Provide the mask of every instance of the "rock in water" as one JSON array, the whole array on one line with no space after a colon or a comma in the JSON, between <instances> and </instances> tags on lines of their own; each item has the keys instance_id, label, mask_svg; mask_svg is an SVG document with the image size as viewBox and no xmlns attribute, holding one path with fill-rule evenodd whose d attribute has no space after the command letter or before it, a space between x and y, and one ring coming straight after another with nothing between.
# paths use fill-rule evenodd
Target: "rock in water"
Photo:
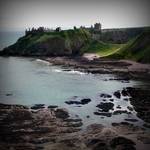
<instances>
[{"instance_id":1,"label":"rock in water","mask_svg":"<svg viewBox=\"0 0 150 150\"><path fill-rule=\"evenodd\" d=\"M99 96L101 97L106 98L111 98L112 96L108 94L103 93Z\"/></svg>"},{"instance_id":2,"label":"rock in water","mask_svg":"<svg viewBox=\"0 0 150 150\"><path fill-rule=\"evenodd\" d=\"M88 98L85 98L80 101L72 100L64 102L69 105L75 104L78 105L83 105L87 104L92 100Z\"/></svg>"},{"instance_id":3,"label":"rock in water","mask_svg":"<svg viewBox=\"0 0 150 150\"><path fill-rule=\"evenodd\" d=\"M68 114L67 110L63 109L57 109L55 112L56 117L59 118L65 119L69 117L69 112Z\"/></svg>"},{"instance_id":4,"label":"rock in water","mask_svg":"<svg viewBox=\"0 0 150 150\"><path fill-rule=\"evenodd\" d=\"M32 109L36 109L34 110L45 108L44 105L45 104L35 104L35 105L30 108Z\"/></svg>"},{"instance_id":5,"label":"rock in water","mask_svg":"<svg viewBox=\"0 0 150 150\"><path fill-rule=\"evenodd\" d=\"M94 112L95 115L106 116L107 117L111 117L112 115L112 113L106 112Z\"/></svg>"},{"instance_id":6,"label":"rock in water","mask_svg":"<svg viewBox=\"0 0 150 150\"><path fill-rule=\"evenodd\" d=\"M111 109L113 109L114 105L114 104L110 102L106 103L102 103L104 102L100 103L99 105L95 106L99 108L103 111L101 112L107 112Z\"/></svg>"},{"instance_id":7,"label":"rock in water","mask_svg":"<svg viewBox=\"0 0 150 150\"><path fill-rule=\"evenodd\" d=\"M121 97L120 91L116 91L115 93L114 91L114 96L116 96L119 100Z\"/></svg>"},{"instance_id":8,"label":"rock in water","mask_svg":"<svg viewBox=\"0 0 150 150\"><path fill-rule=\"evenodd\" d=\"M58 106L54 105L49 105L48 108L53 109L58 108Z\"/></svg>"},{"instance_id":9,"label":"rock in water","mask_svg":"<svg viewBox=\"0 0 150 150\"><path fill-rule=\"evenodd\" d=\"M82 105L88 104L91 100L92 99L86 98L84 99L82 99L81 102Z\"/></svg>"}]
</instances>

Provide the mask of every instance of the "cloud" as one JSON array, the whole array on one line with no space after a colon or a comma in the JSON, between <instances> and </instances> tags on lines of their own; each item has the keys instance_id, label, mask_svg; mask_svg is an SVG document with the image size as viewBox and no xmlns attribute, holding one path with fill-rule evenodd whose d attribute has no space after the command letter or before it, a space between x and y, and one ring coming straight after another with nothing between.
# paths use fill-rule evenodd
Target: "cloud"
<instances>
[{"instance_id":1,"label":"cloud","mask_svg":"<svg viewBox=\"0 0 150 150\"><path fill-rule=\"evenodd\" d=\"M89 0L10 0L12 1L5 0L1 0L0 5L0 26L1 30L19 30L24 29L27 27L36 27L40 26L53 27L60 26L67 27L84 25L89 26L96 22L101 22L104 28L132 27L137 26L146 26L150 25L149 8L149 1L147 0Z\"/></svg>"}]
</instances>

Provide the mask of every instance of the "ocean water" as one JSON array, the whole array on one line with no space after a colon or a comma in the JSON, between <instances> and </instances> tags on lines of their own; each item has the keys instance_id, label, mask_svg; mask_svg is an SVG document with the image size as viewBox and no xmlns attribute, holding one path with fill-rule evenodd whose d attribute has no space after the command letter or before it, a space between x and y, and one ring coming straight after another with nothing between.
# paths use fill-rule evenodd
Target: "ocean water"
<instances>
[{"instance_id":1,"label":"ocean water","mask_svg":"<svg viewBox=\"0 0 150 150\"><path fill-rule=\"evenodd\" d=\"M0 76L0 103L15 104L21 104L30 106L35 104L56 105L67 108L72 115L78 114L80 118L82 118L87 125L91 123L99 122L107 125L113 122L118 122L123 121L123 119L129 117L127 114L121 115L117 115L113 117L105 117L103 118L99 116L94 115L94 113L97 109L96 105L103 101L102 100L99 95L102 93L114 94L113 93L118 90L122 90L125 87L133 86L137 87L141 86L145 86L145 82L137 81L123 82L116 80L108 80L117 77L111 74L105 74L97 75L80 72L73 70L67 71L63 70L60 66L54 66L46 62L39 59L32 58L10 57L0 57L0 69L1 67ZM64 102L73 99L76 100L81 99L84 98L89 98L93 101L83 106L72 105L68 105ZM115 110L118 105L121 105L124 110L130 105L130 101L119 100L114 97ZM136 117L136 112L134 112L130 117L133 118L137 118L141 122L139 118ZM91 118L87 118L88 115Z\"/></svg>"},{"instance_id":2,"label":"ocean water","mask_svg":"<svg viewBox=\"0 0 150 150\"><path fill-rule=\"evenodd\" d=\"M24 35L24 31L4 31L6 32L2 31L4 32L0 31L0 50L1 50L6 47L14 43L18 40L18 38Z\"/></svg>"},{"instance_id":3,"label":"ocean water","mask_svg":"<svg viewBox=\"0 0 150 150\"><path fill-rule=\"evenodd\" d=\"M113 95L114 91L121 90L126 87L139 87L146 86L150 87L149 82L131 80L128 82L124 82L117 80L108 80L111 79L117 79L116 75L112 74L101 74L97 75L80 72L74 70L66 71L59 66L54 66L45 61L38 59L34 58L12 57L0 57L0 103L15 104L21 104L31 106L35 104L55 105L66 108L69 110L71 116L74 117L77 115L82 119L85 126L94 123L100 123L109 126L113 122L120 122L127 118L133 118L139 120L134 124L142 125L143 121L138 118L135 111L132 112L132 114L113 115L112 117L107 117L94 115L94 112L98 111L97 105L102 102L103 102L103 98L99 98L101 93L105 93ZM24 35L24 32L0 32L0 49L1 49L16 42L18 38ZM114 102L114 110L117 110L117 106L120 105L123 110L127 110L127 106L132 106L129 101L124 101L122 96L120 100L113 96ZM73 100L80 100L84 98L90 98L91 102L85 105L67 105L64 101Z\"/></svg>"}]
</instances>

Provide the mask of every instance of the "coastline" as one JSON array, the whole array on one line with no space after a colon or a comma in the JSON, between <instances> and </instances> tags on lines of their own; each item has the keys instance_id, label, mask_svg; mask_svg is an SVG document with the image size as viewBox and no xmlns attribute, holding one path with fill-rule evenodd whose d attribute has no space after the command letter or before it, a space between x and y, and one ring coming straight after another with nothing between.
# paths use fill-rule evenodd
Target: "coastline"
<instances>
[{"instance_id":1,"label":"coastline","mask_svg":"<svg viewBox=\"0 0 150 150\"><path fill-rule=\"evenodd\" d=\"M142 150L149 150L150 138L149 130L150 126L149 113L150 113L149 108L150 105L149 100L150 95L149 89L144 90L142 89L128 88L125 90L116 91L114 94L119 101L120 94L126 95L128 98L128 94L131 96L130 101L136 111L139 118L145 121L145 124L142 126L138 126L134 125L134 119L126 120L120 123L112 122L112 126L108 127L101 124L91 124L85 128L87 129L82 130L83 121L79 118L71 118L69 113L66 109L51 105L51 106L45 108L43 104L37 104L31 107L27 107L23 105L12 105L0 104L0 127L1 131L0 142L0 148L5 150L10 149L22 150L27 149L28 150L46 149L44 150L52 149L59 150L57 149L66 150L66 149L73 150L96 150L100 148L105 150L122 149L135 150L133 149ZM96 60L90 61L84 58L76 58L76 59L68 57L54 58L44 58L46 64L49 59L49 62L55 65L61 65L65 70L74 69L80 71L89 72L97 68L98 72L93 73L102 73L102 69L104 69L103 73L107 73L107 69L112 69L111 67L115 66L115 69L121 69L121 72L117 72L120 75L124 74L124 71L122 71L122 64L125 70L129 65L130 67L129 63L120 62L119 64L113 60L103 60L101 65L100 60ZM106 99L105 104L109 104L109 110L106 110L105 105L96 105L108 114L110 114L108 111L112 109L113 103L110 99L111 96L106 94L100 95ZM85 99L80 101L67 101L68 104L74 103L77 104L85 104L89 102L89 99ZM116 79L119 80L129 80L131 76L121 76ZM122 113L129 113L125 112L117 111L118 117ZM101 116L99 109L95 114ZM116 73L114 70L108 73Z\"/></svg>"},{"instance_id":2,"label":"coastline","mask_svg":"<svg viewBox=\"0 0 150 150\"><path fill-rule=\"evenodd\" d=\"M13 149L18 150L47 150L51 149L60 150L67 150L65 149L74 150L95 150L100 149L111 150L115 149L118 150L123 149L130 150L148 150L150 143L150 134L148 131L141 127L136 126L128 122L112 123L112 127L107 127L100 124L93 124L89 125L86 129L82 130L82 120L79 118L71 118L68 111L65 109L61 108L52 105L44 109L42 104L38 104L31 108L21 105L16 105L0 104L0 148L3 150Z\"/></svg>"},{"instance_id":3,"label":"coastline","mask_svg":"<svg viewBox=\"0 0 150 150\"><path fill-rule=\"evenodd\" d=\"M97 74L113 74L124 75L126 79L127 78L144 79L150 79L150 64L144 64L133 61L127 60L118 60L103 58L99 58L96 56L92 54L92 58L88 56L88 57L81 56L79 57L50 57L40 58L43 60L47 61L52 64L55 65L59 65L63 67L61 68L68 68L83 72Z\"/></svg>"}]
</instances>

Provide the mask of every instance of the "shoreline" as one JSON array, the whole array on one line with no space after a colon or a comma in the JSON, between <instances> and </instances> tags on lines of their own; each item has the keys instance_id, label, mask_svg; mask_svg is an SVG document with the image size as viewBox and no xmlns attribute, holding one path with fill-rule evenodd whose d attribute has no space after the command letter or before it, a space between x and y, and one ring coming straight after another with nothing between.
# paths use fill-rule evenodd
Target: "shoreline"
<instances>
[{"instance_id":1,"label":"shoreline","mask_svg":"<svg viewBox=\"0 0 150 150\"><path fill-rule=\"evenodd\" d=\"M43 108L40 104L35 107L31 109L23 105L14 105L0 104L0 148L3 150L13 149L18 150L47 150L51 149L60 150L67 150L65 149L74 150L91 150L100 149L111 150L115 149L140 150L148 150L150 143L150 133L146 130L142 128L127 122L123 122L117 123L113 122L111 127L106 127L101 124L93 124L89 125L86 129L82 130L81 131L82 121L80 118L73 118L75 119L70 118L69 113L66 109L51 105L49 108Z\"/></svg>"},{"instance_id":2,"label":"shoreline","mask_svg":"<svg viewBox=\"0 0 150 150\"><path fill-rule=\"evenodd\" d=\"M101 123L96 123L88 125L83 131L82 129L83 121L80 117L72 118L69 113L67 109L61 108L57 106L51 105L47 108L44 108L44 104L35 104L34 106L28 107L21 105L14 105L0 104L0 148L3 150L11 149L20 150L28 149L26 150L38 150L42 149L47 150L51 149L60 150L58 149L65 150L67 149L72 150L95 150L100 149L111 150L115 149L117 150L121 149L132 150L148 150L150 145L150 119L149 117L150 113L149 109L150 105L149 99L150 95L149 89L141 89L129 87L127 88L114 91L113 96L108 93L100 93L101 100L95 107L97 111L93 111L94 115L97 115L104 118L111 115L116 115L120 117L122 113L129 115L134 109L137 113L137 116L146 123L141 126L134 125L134 121L138 121L133 118L128 118L122 122L115 122L115 120L111 123L111 127L106 126ZM91 61L79 58L74 59L72 58L55 58L47 58L52 60L48 61L55 65L59 65L63 68L68 70L71 69L79 70L77 71L89 72L97 69L98 72L93 73L101 73L104 68L103 73L107 73L107 69L117 69L122 71L117 74L122 75L124 69L129 66L129 63L120 62L119 65L117 61L109 60L102 60L100 65L100 60L95 60ZM128 101L132 103L133 108L129 107L127 111L122 111L122 105L118 106L120 110L116 111L113 104L115 99L118 101ZM85 105L91 102L93 99L86 98L79 100L75 99L71 99L65 102L68 106L74 104L77 106L81 105ZM131 77L127 75L116 79L118 80L130 80ZM109 73L113 73L116 71L113 70ZM125 99L120 99L123 95ZM122 69L122 64L124 68Z\"/></svg>"},{"instance_id":3,"label":"shoreline","mask_svg":"<svg viewBox=\"0 0 150 150\"><path fill-rule=\"evenodd\" d=\"M0 56L1 57L18 57L29 58L33 58L45 61L45 63L47 62L53 65L58 65L65 69L65 68L72 69L83 72L87 73L98 74L112 74L125 75L129 78L142 79L150 79L150 64L145 64L137 62L132 60L122 59L118 60L114 59L99 57L96 54L92 53L84 53L87 55L79 56L73 56L75 57L69 56L55 56L51 57L43 56Z\"/></svg>"},{"instance_id":4,"label":"shoreline","mask_svg":"<svg viewBox=\"0 0 150 150\"><path fill-rule=\"evenodd\" d=\"M69 68L74 69L74 70L88 73L99 74L114 74L123 75L127 76L125 78L145 79L150 79L150 64L143 64L136 62L128 60L117 60L102 58L98 58L94 55L92 53L92 57L95 57L93 58L81 57L51 57L39 58L46 61L54 65L59 65L63 67L61 68Z\"/></svg>"}]
</instances>

